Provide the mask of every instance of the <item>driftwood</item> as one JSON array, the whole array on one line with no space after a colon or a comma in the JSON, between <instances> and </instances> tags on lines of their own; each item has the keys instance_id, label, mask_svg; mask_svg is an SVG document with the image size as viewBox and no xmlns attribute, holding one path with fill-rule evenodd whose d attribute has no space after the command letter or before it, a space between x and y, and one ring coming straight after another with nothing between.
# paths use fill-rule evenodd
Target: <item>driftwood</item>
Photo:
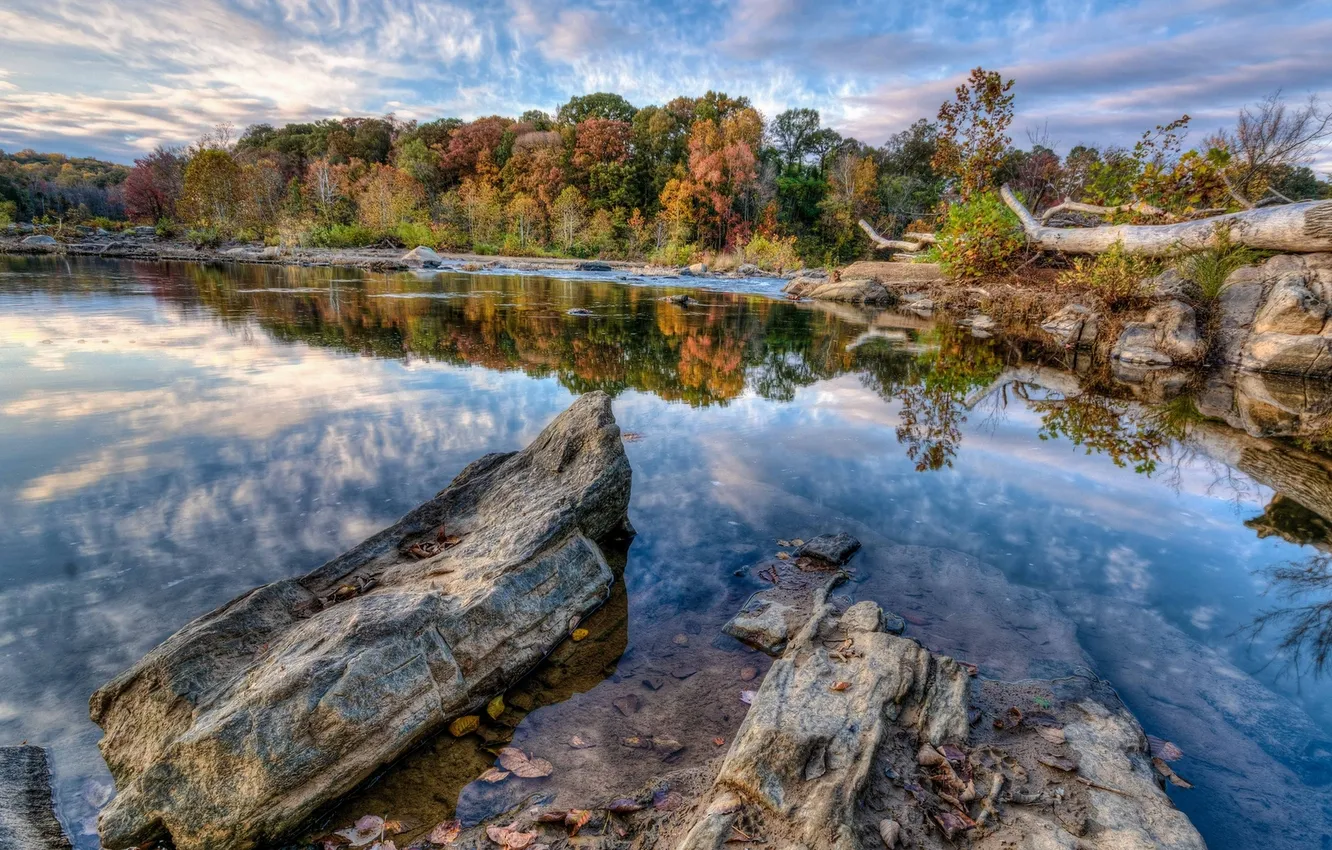
<instances>
[{"instance_id":1,"label":"driftwood","mask_svg":"<svg viewBox=\"0 0 1332 850\"><path fill-rule=\"evenodd\" d=\"M1261 250L1303 253L1332 251L1332 201L1313 201L1250 210L1173 224L1100 226L1088 228L1067 228L1044 226L1020 201L1008 185L1001 188L1001 197L1020 219L1029 244L1036 249L1077 254L1095 254L1105 252L1118 243L1126 253L1147 256L1167 256L1214 247L1223 234L1231 243Z\"/></svg>"},{"instance_id":2,"label":"driftwood","mask_svg":"<svg viewBox=\"0 0 1332 850\"><path fill-rule=\"evenodd\" d=\"M919 252L927 245L931 245L937 243L937 236L932 233L907 232L903 234L903 240L891 240L884 237L880 234L865 220L861 219L858 224L879 249L909 252Z\"/></svg>"},{"instance_id":3,"label":"driftwood","mask_svg":"<svg viewBox=\"0 0 1332 850\"><path fill-rule=\"evenodd\" d=\"M1075 202L1070 198L1066 198L1063 202L1049 208L1041 214L1041 223L1048 223L1050 219L1061 213L1068 212L1096 215L1110 215L1117 212L1134 211L1146 215L1165 217L1167 213L1159 208L1141 201L1113 206L1104 206Z\"/></svg>"}]
</instances>

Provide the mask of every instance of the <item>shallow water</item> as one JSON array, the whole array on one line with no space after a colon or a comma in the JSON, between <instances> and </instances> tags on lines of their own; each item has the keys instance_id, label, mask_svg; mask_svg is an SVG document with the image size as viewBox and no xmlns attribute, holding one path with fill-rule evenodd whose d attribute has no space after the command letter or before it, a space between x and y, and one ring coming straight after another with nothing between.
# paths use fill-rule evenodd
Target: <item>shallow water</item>
<instances>
[{"instance_id":1,"label":"shallow water","mask_svg":"<svg viewBox=\"0 0 1332 850\"><path fill-rule=\"evenodd\" d=\"M1262 612L1292 606L1263 571L1330 551L1332 481L1301 489L1302 506L1239 468L1230 431L1175 404L1147 410L1090 394L1070 403L1062 373L1026 371L1020 383L995 379L1050 355L911 317L776 300L774 283L754 283L750 292L702 291L687 309L658 300L672 291L648 282L491 275L380 275L346 270L0 258L0 638L0 745L27 741L53 747L62 815L85 848L108 780L86 712L89 694L183 624L255 585L308 571L431 496L475 456L522 447L581 391L611 391L635 475L630 517L637 528L613 602L592 620L589 640L567 646L509 694L510 711L488 732L552 760L556 773L545 783L486 786L471 782L490 762L476 739L433 741L327 815L334 827L368 811L420 820L482 816L537 791L575 805L714 757L743 718L741 670L765 663L718 631L761 581L744 568L776 550L776 541L847 528L865 541L847 592L908 616L908 635L979 665L982 675L1012 679L1069 675L1089 667L1111 681L1150 733L1176 741L1187 755L1174 767L1199 787L1172 793L1214 847L1332 847L1332 685L1281 645L1287 620L1256 635L1244 631ZM631 734L672 736L685 747L667 763L618 743ZM1308 453L1261 442L1271 464L1305 464ZM639 709L623 713L614 702L632 694ZM1332 598L1325 584L1302 604ZM573 734L598 746L570 748Z\"/></svg>"}]
</instances>

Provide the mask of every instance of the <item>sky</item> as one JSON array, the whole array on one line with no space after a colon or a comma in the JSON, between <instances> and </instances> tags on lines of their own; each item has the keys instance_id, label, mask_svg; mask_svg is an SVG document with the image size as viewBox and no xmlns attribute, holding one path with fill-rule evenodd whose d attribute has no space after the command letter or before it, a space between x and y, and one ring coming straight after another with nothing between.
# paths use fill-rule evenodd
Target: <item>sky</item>
<instances>
[{"instance_id":1,"label":"sky","mask_svg":"<svg viewBox=\"0 0 1332 850\"><path fill-rule=\"evenodd\" d=\"M1106 2L947 0L908 3L859 0L452 0L77 0L5 0L0 7L0 149L56 151L128 162L159 144L188 144L216 124L284 123L318 118L391 113L404 120L518 114L532 107L552 112L571 96L596 91L617 91L639 106L714 89L749 97L768 118L789 107L813 107L838 131L876 146L920 117L931 117L971 68L980 65L1018 80L1014 142L1027 147L1033 133L1060 151L1079 143L1130 144L1146 129L1189 113L1196 138L1233 122L1237 109L1280 88L1291 100L1332 93L1332 2L1217 0ZM1332 169L1332 156L1322 155L1316 166Z\"/></svg>"}]
</instances>

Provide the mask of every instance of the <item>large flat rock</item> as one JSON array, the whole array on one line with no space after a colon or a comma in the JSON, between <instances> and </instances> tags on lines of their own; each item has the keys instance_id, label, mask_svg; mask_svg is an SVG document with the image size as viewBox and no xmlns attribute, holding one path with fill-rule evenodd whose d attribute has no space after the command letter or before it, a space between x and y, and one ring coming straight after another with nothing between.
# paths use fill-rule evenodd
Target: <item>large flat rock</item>
<instances>
[{"instance_id":1,"label":"large flat rock","mask_svg":"<svg viewBox=\"0 0 1332 850\"><path fill-rule=\"evenodd\" d=\"M465 468L444 491L394 525L305 576L261 587L190 623L92 696L91 716L106 732L100 745L119 792L100 818L103 843L114 850L168 837L179 850L249 848L291 833L320 806L348 791L453 719L473 712L532 668L607 598L613 576L598 543L626 530L631 473L607 395L593 392L580 398L520 453L488 455Z\"/></svg>"},{"instance_id":2,"label":"large flat rock","mask_svg":"<svg viewBox=\"0 0 1332 850\"><path fill-rule=\"evenodd\" d=\"M49 763L44 748L33 746L0 747L0 847L4 850L69 850L71 845L54 813Z\"/></svg>"}]
</instances>

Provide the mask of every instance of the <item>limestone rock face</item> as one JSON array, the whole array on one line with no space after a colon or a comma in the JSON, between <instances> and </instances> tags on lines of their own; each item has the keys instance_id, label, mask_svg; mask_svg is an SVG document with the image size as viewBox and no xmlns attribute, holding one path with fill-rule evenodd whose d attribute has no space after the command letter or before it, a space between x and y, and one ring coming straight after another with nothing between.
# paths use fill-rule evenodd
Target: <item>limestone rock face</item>
<instances>
[{"instance_id":1,"label":"limestone rock face","mask_svg":"<svg viewBox=\"0 0 1332 850\"><path fill-rule=\"evenodd\" d=\"M1242 359L1245 344L1251 332L1259 309L1262 305L1267 289L1264 276L1258 267L1248 266L1236 270L1229 275L1217 303L1218 322L1216 346L1219 357L1223 362L1238 365Z\"/></svg>"},{"instance_id":2,"label":"limestone rock face","mask_svg":"<svg viewBox=\"0 0 1332 850\"><path fill-rule=\"evenodd\" d=\"M881 282L871 279L843 279L835 281L822 278L800 277L793 280L783 288L783 292L797 297L862 304L881 305L893 303L895 298Z\"/></svg>"},{"instance_id":3,"label":"limestone rock face","mask_svg":"<svg viewBox=\"0 0 1332 850\"><path fill-rule=\"evenodd\" d=\"M1302 274L1285 273L1276 280L1256 316L1253 328L1255 334L1279 333L1293 335L1318 334L1322 331L1328 315L1327 306L1316 297L1307 285L1307 280Z\"/></svg>"},{"instance_id":4,"label":"limestone rock face","mask_svg":"<svg viewBox=\"0 0 1332 850\"><path fill-rule=\"evenodd\" d=\"M100 745L119 792L100 818L104 846L116 850L167 837L181 850L248 848L285 836L324 803L346 792L451 720L473 712L528 671L568 635L573 623L597 608L608 596L612 575L598 543L626 529L631 473L608 396L600 392L583 395L521 452L487 455L465 468L445 490L398 522L306 576L260 587L186 626L92 696L91 718L106 731Z\"/></svg>"},{"instance_id":5,"label":"limestone rock face","mask_svg":"<svg viewBox=\"0 0 1332 850\"><path fill-rule=\"evenodd\" d=\"M1240 367L1249 370L1323 379L1332 377L1332 336L1318 335L1296 335L1281 333L1254 333L1249 337Z\"/></svg>"},{"instance_id":6,"label":"limestone rock face","mask_svg":"<svg viewBox=\"0 0 1332 850\"><path fill-rule=\"evenodd\" d=\"M1042 330L1046 331L1061 345L1072 347L1083 347L1093 345L1099 330L1099 315L1082 304L1069 304L1048 318L1041 326Z\"/></svg>"},{"instance_id":7,"label":"limestone rock face","mask_svg":"<svg viewBox=\"0 0 1332 850\"><path fill-rule=\"evenodd\" d=\"M71 845L55 816L48 758L44 749L34 746L0 747L0 848L7 850L70 850Z\"/></svg>"}]
</instances>

